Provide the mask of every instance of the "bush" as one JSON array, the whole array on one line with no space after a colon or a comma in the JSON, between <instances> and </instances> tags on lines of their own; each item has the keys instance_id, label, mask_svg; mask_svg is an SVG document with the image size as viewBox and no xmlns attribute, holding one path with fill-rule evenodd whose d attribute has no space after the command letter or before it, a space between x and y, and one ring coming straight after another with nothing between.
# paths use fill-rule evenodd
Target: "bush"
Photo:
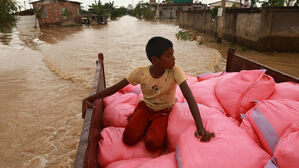
<instances>
[{"instance_id":1,"label":"bush","mask_svg":"<svg viewBox=\"0 0 299 168\"><path fill-rule=\"evenodd\" d=\"M194 34L187 31L179 31L176 35L177 39L182 40L188 40L193 41L194 39Z\"/></svg>"}]
</instances>

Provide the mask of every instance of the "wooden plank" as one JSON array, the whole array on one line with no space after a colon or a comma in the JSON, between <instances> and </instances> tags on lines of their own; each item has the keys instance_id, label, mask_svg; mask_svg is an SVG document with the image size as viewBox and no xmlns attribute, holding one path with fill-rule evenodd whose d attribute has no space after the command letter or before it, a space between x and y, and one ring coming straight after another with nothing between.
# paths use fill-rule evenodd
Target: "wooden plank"
<instances>
[{"instance_id":1,"label":"wooden plank","mask_svg":"<svg viewBox=\"0 0 299 168\"><path fill-rule=\"evenodd\" d=\"M229 72L238 72L242 70L248 70L261 69L265 69L267 74L273 77L276 82L278 83L282 82L291 81L297 83L299 83L299 79L297 78L277 70L258 63L243 57L235 54L235 50L230 48L228 52L227 59L226 71Z\"/></svg>"},{"instance_id":2,"label":"wooden plank","mask_svg":"<svg viewBox=\"0 0 299 168\"><path fill-rule=\"evenodd\" d=\"M96 161L97 155L97 147L98 149L97 143L99 139L99 133L101 130L103 125L102 122L103 109L102 104L101 102L98 107L102 110L98 113L100 114L95 113L95 110L88 108L84 120L83 127L81 132L80 141L78 147L78 148L74 165L75 168L97 168L100 166L98 166ZM90 94L94 94L99 91L105 88L106 88L104 73L103 55L101 52L98 56L98 60L96 63L96 70L93 85L92 90Z\"/></svg>"},{"instance_id":3,"label":"wooden plank","mask_svg":"<svg viewBox=\"0 0 299 168\"><path fill-rule=\"evenodd\" d=\"M88 145L88 139L90 127L91 122L92 110L93 109L88 108L86 114L83 125L82 129L79 143L76 156L74 167L77 168L83 168L84 164L86 150Z\"/></svg>"}]
</instances>

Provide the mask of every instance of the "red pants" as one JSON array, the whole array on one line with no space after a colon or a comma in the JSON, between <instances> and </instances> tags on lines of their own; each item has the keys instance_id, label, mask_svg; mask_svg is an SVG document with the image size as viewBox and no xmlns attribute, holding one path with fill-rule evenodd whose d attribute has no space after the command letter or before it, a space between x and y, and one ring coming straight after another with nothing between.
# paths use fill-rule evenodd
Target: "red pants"
<instances>
[{"instance_id":1,"label":"red pants","mask_svg":"<svg viewBox=\"0 0 299 168\"><path fill-rule=\"evenodd\" d=\"M140 101L142 102L139 102L131 118L130 118L128 123L123 134L123 140L125 144L130 145L128 146L134 145L138 142L143 138L144 138L145 144L148 150L154 151L162 147L166 137L166 133L168 118L171 108L168 108L158 111L153 110L146 106L144 102Z\"/></svg>"}]
</instances>

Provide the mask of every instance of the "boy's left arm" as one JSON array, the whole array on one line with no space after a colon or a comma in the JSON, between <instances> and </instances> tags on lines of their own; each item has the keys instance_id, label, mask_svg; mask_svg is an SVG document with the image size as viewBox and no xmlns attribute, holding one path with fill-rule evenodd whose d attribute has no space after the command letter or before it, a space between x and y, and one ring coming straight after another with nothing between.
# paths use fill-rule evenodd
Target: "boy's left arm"
<instances>
[{"instance_id":1,"label":"boy's left arm","mask_svg":"<svg viewBox=\"0 0 299 168\"><path fill-rule=\"evenodd\" d=\"M215 137L215 134L213 133L208 132L203 126L202 120L200 114L197 104L189 87L187 81L184 81L179 85L182 92L185 98L186 99L193 117L196 125L197 131L195 132L195 136L197 137L201 137L200 141L207 142L213 137Z\"/></svg>"}]
</instances>

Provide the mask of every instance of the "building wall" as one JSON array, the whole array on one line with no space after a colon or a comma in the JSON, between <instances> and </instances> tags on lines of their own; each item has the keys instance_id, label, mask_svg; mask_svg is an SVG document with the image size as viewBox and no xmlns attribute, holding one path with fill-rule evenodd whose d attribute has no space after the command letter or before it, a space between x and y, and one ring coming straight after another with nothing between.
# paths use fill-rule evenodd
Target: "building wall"
<instances>
[{"instance_id":1,"label":"building wall","mask_svg":"<svg viewBox=\"0 0 299 168\"><path fill-rule=\"evenodd\" d=\"M158 14L157 18L166 19L175 19L179 18L180 12L181 11L190 10L194 9L193 8L192 4L174 4L169 4L171 5L165 4L160 4L158 7ZM155 6L153 10L155 11L157 10L157 6L156 8Z\"/></svg>"},{"instance_id":2,"label":"building wall","mask_svg":"<svg viewBox=\"0 0 299 168\"><path fill-rule=\"evenodd\" d=\"M280 50L287 51L292 51L296 49L296 51L299 51L299 7L295 8L290 8L288 9L278 8L266 12L272 13L272 18L271 27L269 31L269 37L270 35L269 44L269 48L279 48Z\"/></svg>"},{"instance_id":3,"label":"building wall","mask_svg":"<svg viewBox=\"0 0 299 168\"><path fill-rule=\"evenodd\" d=\"M79 3L69 2L60 2L53 0L45 0L47 1L36 2L38 3L33 3L33 7L37 9L38 10L42 8L43 6L43 8L39 13L40 16L39 21L41 27L45 26L56 25L65 25L76 24L79 22L80 18L80 5ZM68 16L63 16L65 8L67 10L69 14Z\"/></svg>"},{"instance_id":4,"label":"building wall","mask_svg":"<svg viewBox=\"0 0 299 168\"><path fill-rule=\"evenodd\" d=\"M240 3L238 2L226 1L225 6L226 7L232 7L235 2L236 6L239 6ZM220 0L219 2L208 5L212 8L213 8L217 6L220 6L221 8L221 3L222 3Z\"/></svg>"},{"instance_id":5,"label":"building wall","mask_svg":"<svg viewBox=\"0 0 299 168\"><path fill-rule=\"evenodd\" d=\"M292 7L286 8L285 8L243 9L227 9L224 17L223 38L233 43L234 43L261 51L280 51L299 52L299 24L298 20L299 16L299 8ZM204 11L182 11L178 24L182 27L191 28L204 33L213 34L217 35L217 17L213 18L208 10Z\"/></svg>"}]
</instances>

